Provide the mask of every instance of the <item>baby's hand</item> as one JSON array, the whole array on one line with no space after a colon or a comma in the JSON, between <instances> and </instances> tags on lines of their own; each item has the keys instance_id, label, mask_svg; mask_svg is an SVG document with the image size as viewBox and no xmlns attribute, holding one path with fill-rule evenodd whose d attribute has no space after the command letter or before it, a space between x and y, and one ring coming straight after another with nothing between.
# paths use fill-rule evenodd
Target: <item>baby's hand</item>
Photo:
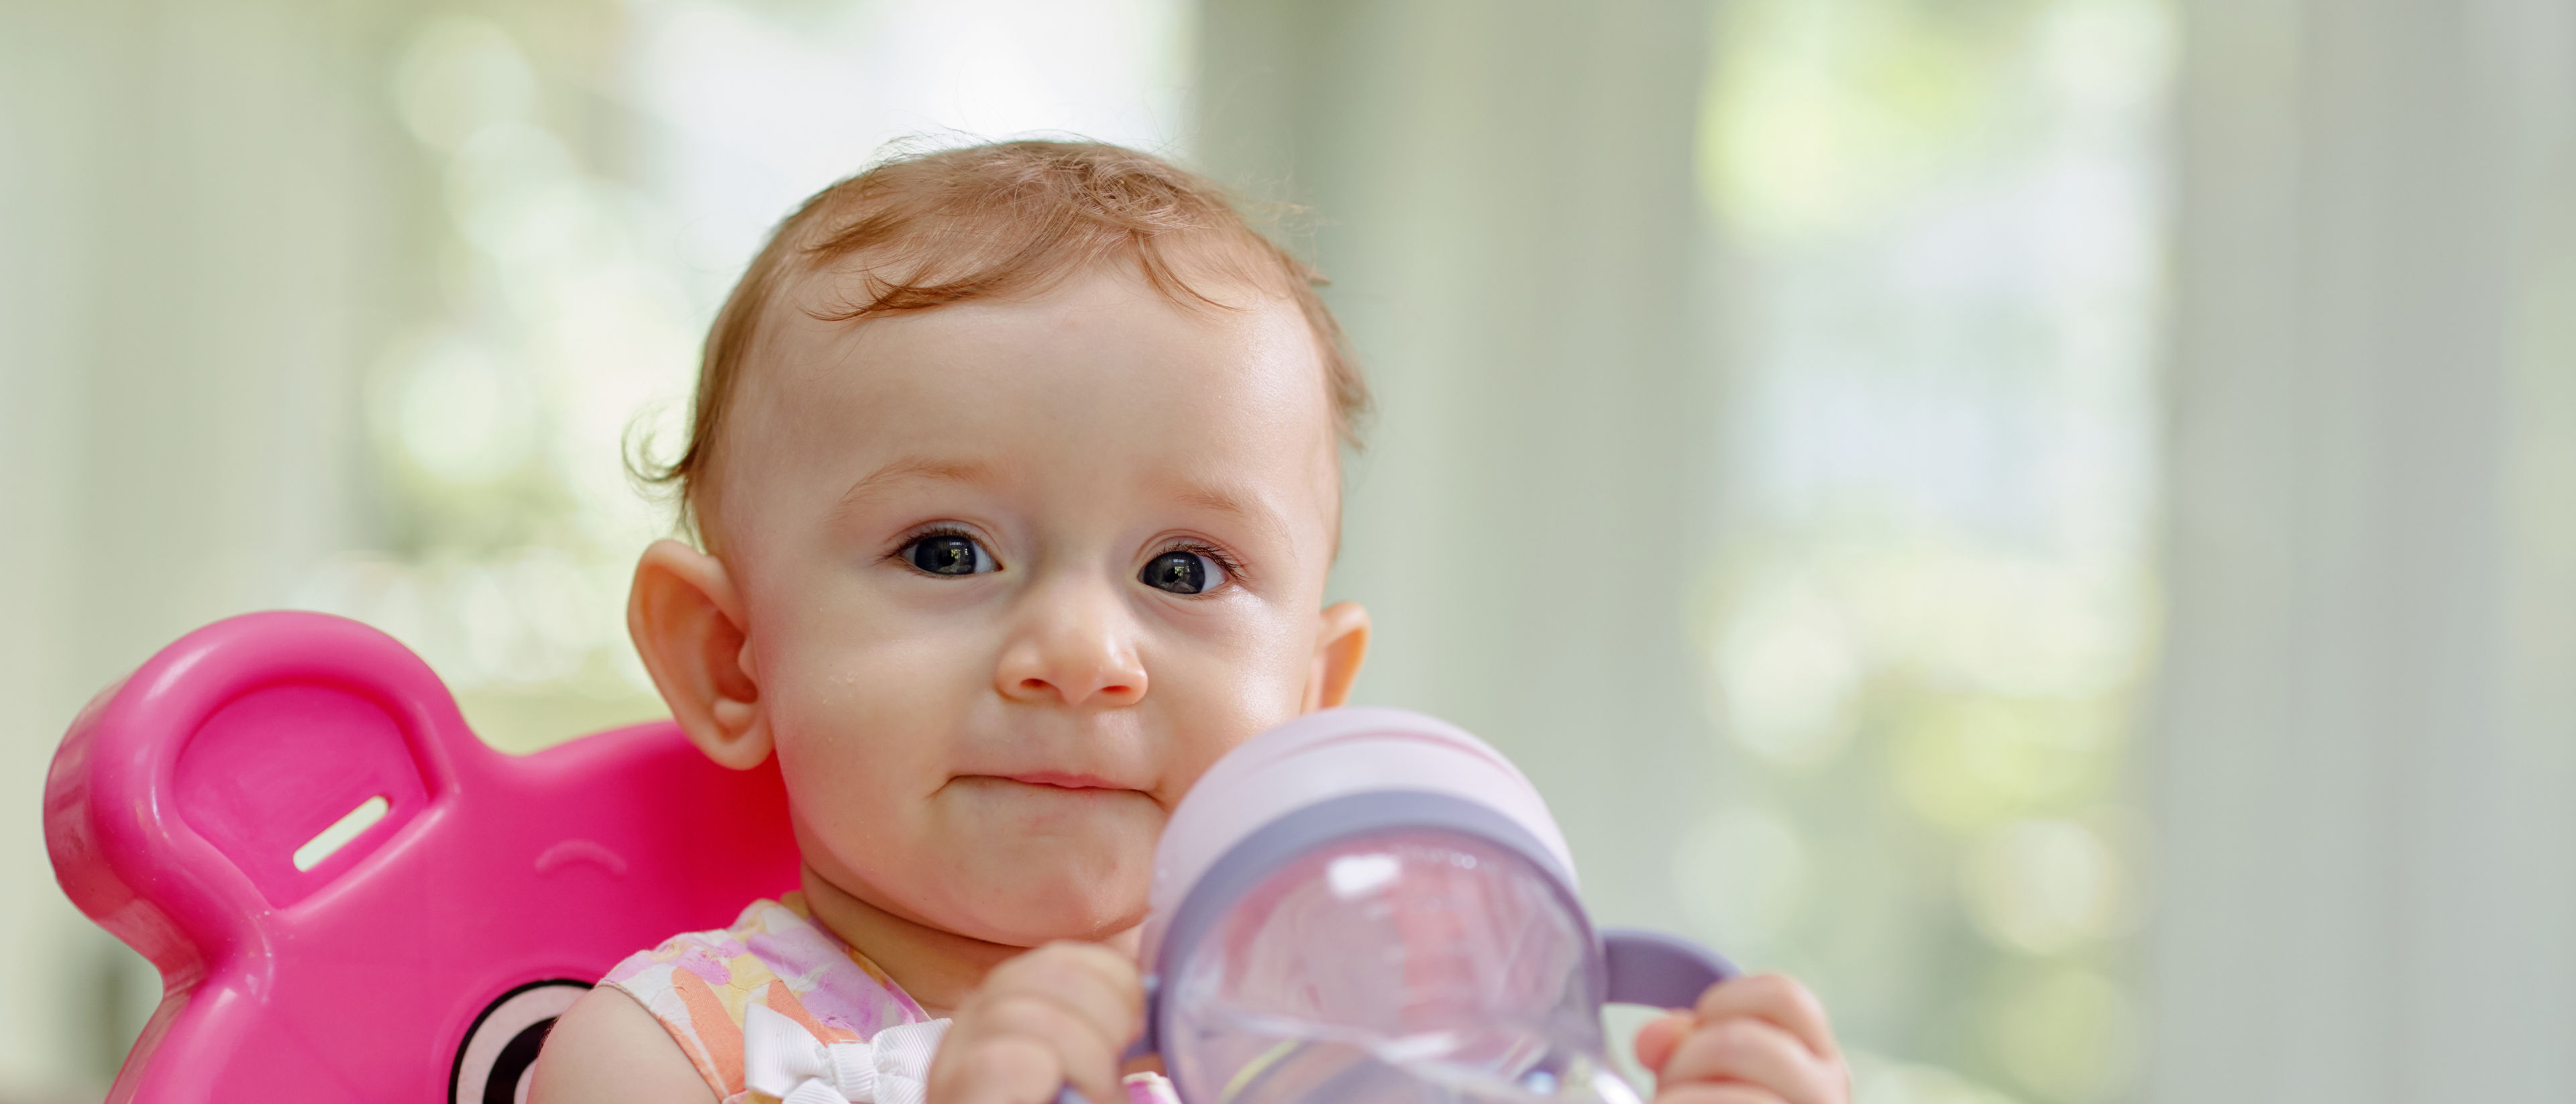
<instances>
[{"instance_id":1,"label":"baby's hand","mask_svg":"<svg viewBox=\"0 0 2576 1104\"><path fill-rule=\"evenodd\" d=\"M1849 1104L1850 1077L1820 1002L1806 987L1786 976L1766 975L1733 979L1710 987L1691 1012L1678 1012L1648 1023L1635 1043L1640 1063L1657 1072L1656 1104Z\"/></svg>"},{"instance_id":2,"label":"baby's hand","mask_svg":"<svg viewBox=\"0 0 2576 1104\"><path fill-rule=\"evenodd\" d=\"M1141 1032L1143 996L1139 970L1127 957L1098 944L1064 942L1041 947L998 965L958 1010L933 1059L927 1079L927 1104L1052 1104L1068 1081L1092 1101L1113 1104L1125 1100L1118 1069L1123 1051Z\"/></svg>"}]
</instances>

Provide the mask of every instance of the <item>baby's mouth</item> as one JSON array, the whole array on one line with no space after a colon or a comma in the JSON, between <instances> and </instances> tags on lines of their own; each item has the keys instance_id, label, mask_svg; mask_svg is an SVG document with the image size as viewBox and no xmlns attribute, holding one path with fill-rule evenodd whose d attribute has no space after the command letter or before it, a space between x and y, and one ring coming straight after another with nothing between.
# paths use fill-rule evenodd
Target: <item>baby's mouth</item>
<instances>
[{"instance_id":1,"label":"baby's mouth","mask_svg":"<svg viewBox=\"0 0 2576 1104\"><path fill-rule=\"evenodd\" d=\"M1075 773L1040 771L1012 775L998 776L1006 780L1032 786L1049 787L1068 790L1128 790L1134 788L1095 776Z\"/></svg>"}]
</instances>

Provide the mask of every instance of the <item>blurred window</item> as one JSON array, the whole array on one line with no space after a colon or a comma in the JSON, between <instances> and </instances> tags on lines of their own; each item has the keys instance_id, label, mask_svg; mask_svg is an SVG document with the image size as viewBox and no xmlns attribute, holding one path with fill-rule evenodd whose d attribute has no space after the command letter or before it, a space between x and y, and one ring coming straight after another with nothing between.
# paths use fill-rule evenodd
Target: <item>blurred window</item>
<instances>
[{"instance_id":1,"label":"blurred window","mask_svg":"<svg viewBox=\"0 0 2576 1104\"><path fill-rule=\"evenodd\" d=\"M1855 1047L1863 1102L2090 1101L2118 1095L2134 1074L2137 1012L2124 950L2137 921L2138 823L2126 788L2130 723L2156 626L2151 540L2155 498L2153 339L2159 277L2171 12L2155 0L1737 0L1723 6L1703 118L1702 185L1724 240L1721 282L1731 367L1722 538L1705 634L1714 716L1734 756L1754 778L1681 849L1676 876L1707 935L1815 980Z\"/></svg>"}]
</instances>

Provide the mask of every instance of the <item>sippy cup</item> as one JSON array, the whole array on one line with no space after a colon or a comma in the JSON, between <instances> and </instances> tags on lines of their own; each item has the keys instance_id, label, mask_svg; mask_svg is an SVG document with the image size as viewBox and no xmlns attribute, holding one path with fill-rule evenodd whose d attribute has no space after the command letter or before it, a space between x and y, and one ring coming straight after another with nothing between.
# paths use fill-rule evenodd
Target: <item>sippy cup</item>
<instances>
[{"instance_id":1,"label":"sippy cup","mask_svg":"<svg viewBox=\"0 0 2576 1104\"><path fill-rule=\"evenodd\" d=\"M1611 1067L1600 1012L1605 1001L1682 1008L1734 970L1716 955L1678 939L1636 931L1595 932L1579 901L1568 847L1529 780L1492 748L1455 727L1416 713L1350 707L1311 714L1257 736L1215 763L1176 809L1159 843L1141 952L1149 973L1147 1021L1139 1052L1158 1052L1186 1104L1486 1104L1558 1102L1634 1104L1635 1095Z\"/></svg>"}]
</instances>

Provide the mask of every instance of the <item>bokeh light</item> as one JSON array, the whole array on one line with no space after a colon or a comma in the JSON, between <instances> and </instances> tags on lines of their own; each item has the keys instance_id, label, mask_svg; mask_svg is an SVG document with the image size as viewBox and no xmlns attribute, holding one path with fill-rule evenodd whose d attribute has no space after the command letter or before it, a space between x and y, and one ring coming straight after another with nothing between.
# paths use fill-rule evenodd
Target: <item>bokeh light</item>
<instances>
[{"instance_id":1,"label":"bokeh light","mask_svg":"<svg viewBox=\"0 0 2576 1104\"><path fill-rule=\"evenodd\" d=\"M2155 634L2152 366L2170 11L2151 0L1869 0L1832 4L1747 0L1724 7L1703 117L1701 183L1726 245L1730 421L1720 550L1704 584L1711 720L1765 804L1721 813L1682 845L1675 875L1701 929L1812 974L1853 1041L1862 1103L2100 1101L2123 1094L2135 1073L2135 1016L2125 948L2138 916L2128 734Z\"/></svg>"}]
</instances>

